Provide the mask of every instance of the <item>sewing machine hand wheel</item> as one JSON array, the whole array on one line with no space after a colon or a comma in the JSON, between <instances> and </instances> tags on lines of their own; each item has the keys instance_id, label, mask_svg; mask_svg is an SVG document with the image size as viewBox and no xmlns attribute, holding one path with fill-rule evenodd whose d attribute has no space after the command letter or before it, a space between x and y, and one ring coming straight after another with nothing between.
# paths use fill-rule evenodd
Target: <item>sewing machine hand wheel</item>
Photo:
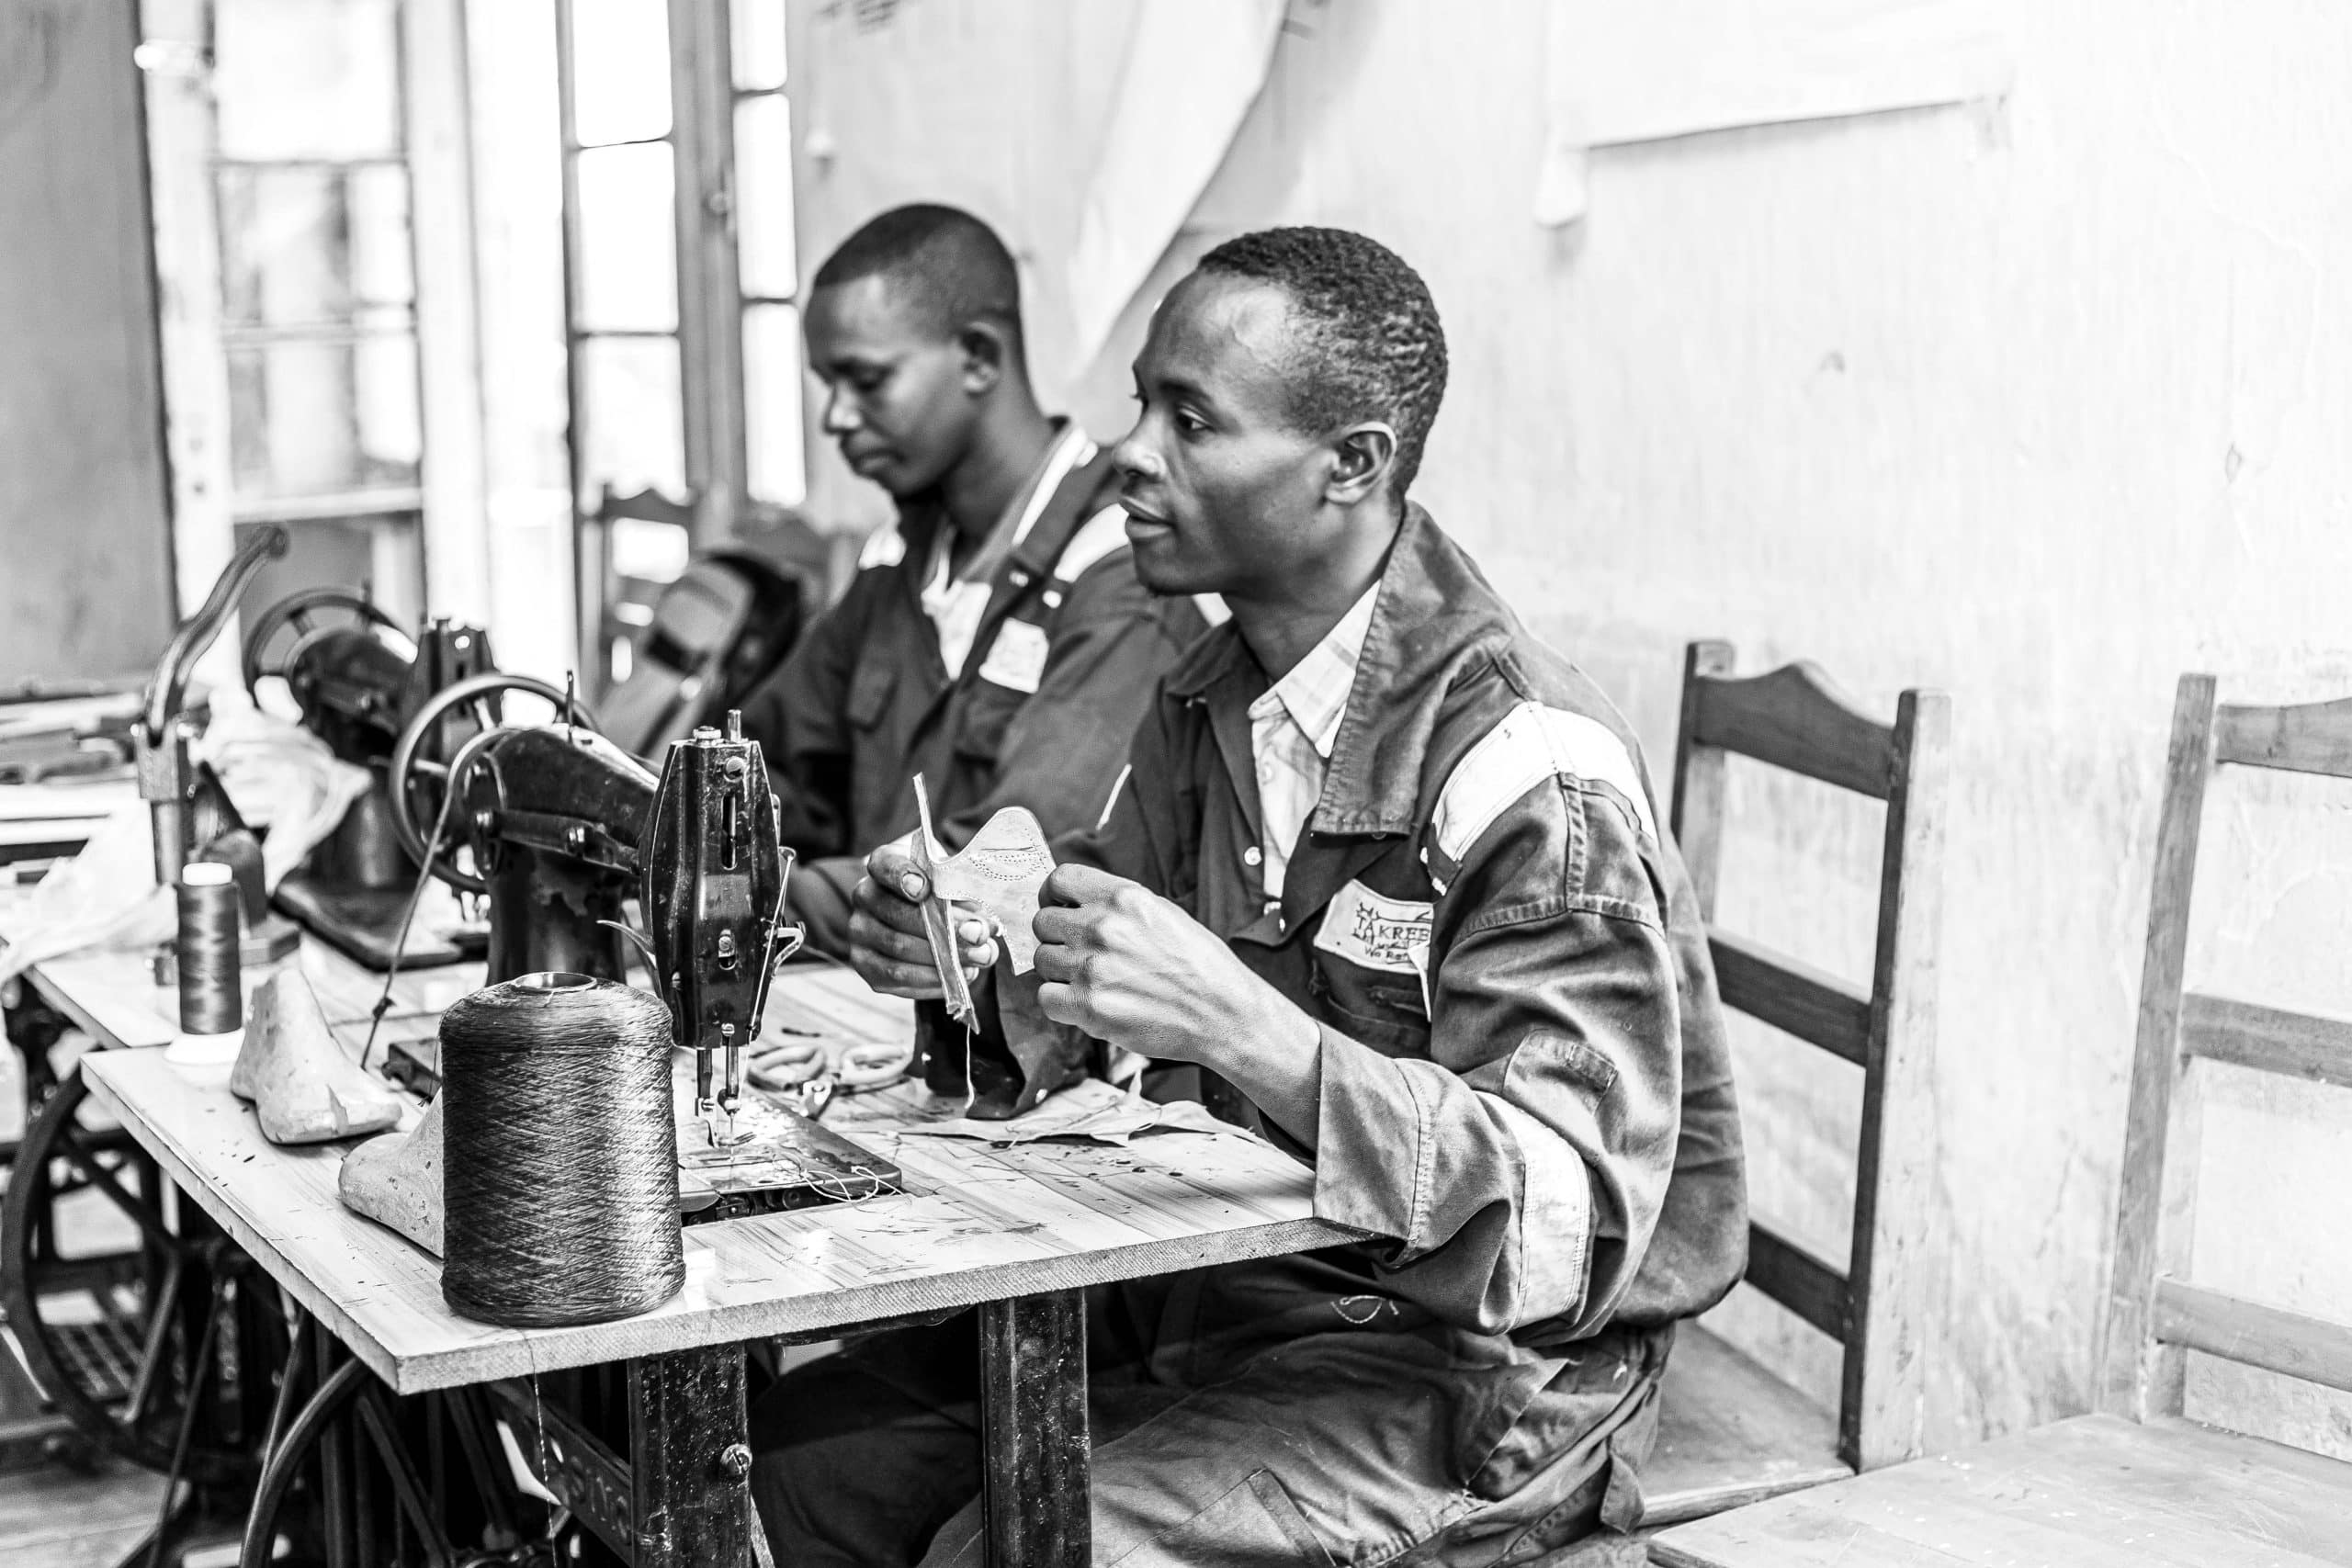
<instances>
[{"instance_id":1,"label":"sewing machine hand wheel","mask_svg":"<svg viewBox=\"0 0 2352 1568\"><path fill-rule=\"evenodd\" d=\"M246 691L258 698L257 684L262 678L283 674L293 663L295 650L319 629L313 619L322 612L334 611L355 617L362 624L387 629L407 640L395 620L367 598L328 586L297 593L269 607L256 619L244 642L240 663ZM272 661L266 657L273 640L290 626L298 639L286 657Z\"/></svg>"},{"instance_id":2,"label":"sewing machine hand wheel","mask_svg":"<svg viewBox=\"0 0 2352 1568\"><path fill-rule=\"evenodd\" d=\"M472 716L479 733L501 727L501 716L495 700L501 693L514 692L539 697L561 712L569 710L571 722L592 730L597 727L594 713L556 686L526 675L492 671L458 682L435 694L417 712L397 739L388 766L387 789L393 830L411 856L422 864L428 863L427 837L450 791L458 786L448 763L424 753L427 743L440 734L445 720L462 709ZM459 892L486 894L486 879L460 869L453 863L451 835L447 829L437 852L429 857L429 868L435 876ZM418 785L428 779L440 786L429 814L420 818L415 799Z\"/></svg>"}]
</instances>

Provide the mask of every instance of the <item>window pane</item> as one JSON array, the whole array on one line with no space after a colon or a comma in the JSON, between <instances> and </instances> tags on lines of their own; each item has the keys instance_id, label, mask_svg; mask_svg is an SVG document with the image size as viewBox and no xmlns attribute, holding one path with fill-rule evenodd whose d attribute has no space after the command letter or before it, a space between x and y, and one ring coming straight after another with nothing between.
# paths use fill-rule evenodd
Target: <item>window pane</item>
<instances>
[{"instance_id":1,"label":"window pane","mask_svg":"<svg viewBox=\"0 0 2352 1568\"><path fill-rule=\"evenodd\" d=\"M218 103L219 154L226 159L347 159L398 157L401 148L397 0L216 0L212 88Z\"/></svg>"},{"instance_id":2,"label":"window pane","mask_svg":"<svg viewBox=\"0 0 2352 1568\"><path fill-rule=\"evenodd\" d=\"M806 494L804 435L802 425L802 346L797 310L789 306L751 306L744 311L744 346L748 488L753 499L781 505L798 505Z\"/></svg>"},{"instance_id":3,"label":"window pane","mask_svg":"<svg viewBox=\"0 0 2352 1568\"><path fill-rule=\"evenodd\" d=\"M789 299L797 291L789 107L786 98L773 96L750 98L738 105L736 118L736 174L740 286L745 296Z\"/></svg>"},{"instance_id":4,"label":"window pane","mask_svg":"<svg viewBox=\"0 0 2352 1568\"><path fill-rule=\"evenodd\" d=\"M609 524L612 570L616 575L653 583L670 583L683 576L691 558L691 542L687 529L676 525L630 517L616 517Z\"/></svg>"},{"instance_id":5,"label":"window pane","mask_svg":"<svg viewBox=\"0 0 2352 1568\"><path fill-rule=\"evenodd\" d=\"M730 22L735 86L741 90L768 90L785 86L786 73L786 0L733 0Z\"/></svg>"},{"instance_id":6,"label":"window pane","mask_svg":"<svg viewBox=\"0 0 2352 1568\"><path fill-rule=\"evenodd\" d=\"M414 341L404 333L347 341L286 341L231 345L228 351L233 480L239 502L278 498L334 494L362 489L413 487L418 482L421 425Z\"/></svg>"},{"instance_id":7,"label":"window pane","mask_svg":"<svg viewBox=\"0 0 2352 1568\"><path fill-rule=\"evenodd\" d=\"M672 331L678 324L672 151L665 143L593 149L577 155L580 224L578 327L593 331Z\"/></svg>"},{"instance_id":8,"label":"window pane","mask_svg":"<svg viewBox=\"0 0 2352 1568\"><path fill-rule=\"evenodd\" d=\"M414 295L407 175L399 165L370 164L346 168L222 166L218 175L224 310L231 327L323 324L345 321L365 306L408 306Z\"/></svg>"},{"instance_id":9,"label":"window pane","mask_svg":"<svg viewBox=\"0 0 2352 1568\"><path fill-rule=\"evenodd\" d=\"M583 513L594 512L605 483L625 495L653 488L674 499L684 500L682 405L678 350L673 339L587 339L575 345L581 367L582 406L574 411L579 434L582 474L580 505Z\"/></svg>"},{"instance_id":10,"label":"window pane","mask_svg":"<svg viewBox=\"0 0 2352 1568\"><path fill-rule=\"evenodd\" d=\"M571 19L571 73L576 137L582 146L661 138L671 130L670 65L665 0L560 0L568 6Z\"/></svg>"}]
</instances>

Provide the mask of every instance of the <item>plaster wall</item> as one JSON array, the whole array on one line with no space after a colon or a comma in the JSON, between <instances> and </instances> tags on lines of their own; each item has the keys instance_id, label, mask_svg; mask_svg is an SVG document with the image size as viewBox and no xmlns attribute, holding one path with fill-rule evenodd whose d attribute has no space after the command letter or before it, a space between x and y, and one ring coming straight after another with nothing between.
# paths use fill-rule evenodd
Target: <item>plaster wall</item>
<instances>
[{"instance_id":1,"label":"plaster wall","mask_svg":"<svg viewBox=\"0 0 2352 1568\"><path fill-rule=\"evenodd\" d=\"M173 618L159 367L131 6L97 0L19 0L0 8L0 686L20 680L131 674L152 665L168 637Z\"/></svg>"},{"instance_id":2,"label":"plaster wall","mask_svg":"<svg viewBox=\"0 0 2352 1568\"><path fill-rule=\"evenodd\" d=\"M1365 229L1419 265L1447 317L1455 369L1419 491L1534 625L1620 696L1665 782L1684 641L1728 636L1753 670L1809 656L1883 712L1906 684L1954 694L1953 795L1943 926L1928 1435L1937 1447L2086 1407L2096 1364L2166 724L2178 672L2217 671L2227 699L2290 700L2352 692L2352 20L2327 0L2070 0L2008 9L2017 81L2004 102L1693 137L1596 154L1589 217L1556 232L1529 219L1542 128L1543 0L1298 2L1265 93L1193 220L1096 365L1040 364L1040 381L1103 436L1125 428L1126 370L1150 302L1208 243L1264 222L1318 221ZM969 0L930 0L899 15L932 30L931 69L1001 68L987 112L914 120L927 137L860 115L854 75L812 83L831 159L800 180L808 265L885 196L984 198L1021 238L1035 314L1057 311L1066 183L1083 173L1088 130L1001 37L951 52ZM2352 790L2225 779L2208 829L2191 979L2292 1005L2352 1010ZM2198 1273L2308 1311L2352 1303L2352 1097L2230 1077L2216 1087ZM1736 771L1724 919L1825 965L1866 977L1879 828L1877 808ZM1757 1032L1740 1043L1758 1208L1834 1256L1843 1247L1858 1091L1850 1070ZM2320 1400L2199 1368L2193 1387L2206 1414L2352 1452L2352 1424ZM1743 1300L1724 1314L1730 1332L1826 1392L1835 1385L1827 1344ZM1009 181L982 169L975 145L1045 162ZM863 504L822 458L817 494L850 517ZM1117 60L1053 55L1052 75L1093 81ZM819 6L796 6L796 47L820 45Z\"/></svg>"}]
</instances>

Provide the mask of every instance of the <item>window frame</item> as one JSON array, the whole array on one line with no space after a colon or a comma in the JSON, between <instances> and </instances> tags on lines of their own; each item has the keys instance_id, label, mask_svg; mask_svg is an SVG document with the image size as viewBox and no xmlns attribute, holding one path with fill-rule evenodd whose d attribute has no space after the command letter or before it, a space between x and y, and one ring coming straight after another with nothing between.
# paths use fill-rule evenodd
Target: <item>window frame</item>
<instances>
[{"instance_id":1,"label":"window frame","mask_svg":"<svg viewBox=\"0 0 2352 1568\"><path fill-rule=\"evenodd\" d=\"M792 82L747 90L736 87L731 0L666 0L672 118L666 135L584 147L579 137L579 86L574 61L573 0L552 0L556 15L564 265L566 369L574 574L582 670L604 671L609 637L610 521L620 514L684 522L692 549L707 549L797 506L752 497L749 479L745 334L748 310L776 306L801 307L797 268L791 297L745 296L741 290L734 127L739 103L770 96L789 104ZM677 315L672 330L601 328L582 321L583 229L579 165L581 155L605 146L658 143L672 151ZM595 415L582 350L593 341L670 339L677 355L684 497L588 495L585 433Z\"/></svg>"}]
</instances>

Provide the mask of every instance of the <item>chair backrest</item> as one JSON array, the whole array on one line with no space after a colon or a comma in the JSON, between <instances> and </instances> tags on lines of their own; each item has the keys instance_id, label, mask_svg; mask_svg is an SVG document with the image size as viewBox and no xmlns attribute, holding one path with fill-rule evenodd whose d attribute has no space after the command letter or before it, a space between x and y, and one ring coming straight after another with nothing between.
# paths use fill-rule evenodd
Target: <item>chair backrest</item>
<instances>
[{"instance_id":1,"label":"chair backrest","mask_svg":"<svg viewBox=\"0 0 2352 1568\"><path fill-rule=\"evenodd\" d=\"M2188 1281L2201 1111L2201 1062L2213 1061L2352 1089L2352 1019L2293 1012L2184 987L2190 903L2207 787L2217 768L2227 764L2352 779L2352 698L2289 707L2217 705L2214 676L2188 673L2180 680L2173 718L2144 957L2101 1375L2101 1408L2143 1418L2182 1411L2187 1352L2196 1351L2352 1392L2352 1325L2282 1310Z\"/></svg>"},{"instance_id":2,"label":"chair backrest","mask_svg":"<svg viewBox=\"0 0 2352 1568\"><path fill-rule=\"evenodd\" d=\"M1701 904L1724 1003L1860 1067L1864 1079L1850 1256L1842 1269L1758 1223L1751 1225L1747 1281L1844 1347L1839 1413L1839 1457L1859 1471L1917 1456L1921 1449L1925 1372L1921 1314L1936 1139L1932 1111L1938 940L1950 719L1948 696L1927 689L1903 692L1892 725L1864 715L1810 661L1746 679L1734 676L1735 651L1729 643L1704 640L1687 649L1671 821ZM1728 755L1733 752L1884 802L1886 808L1872 976L1867 988L1722 930L1715 922Z\"/></svg>"},{"instance_id":3,"label":"chair backrest","mask_svg":"<svg viewBox=\"0 0 2352 1568\"><path fill-rule=\"evenodd\" d=\"M727 707L740 705L757 683L779 664L798 639L803 614L799 582L747 551L721 550L695 557L678 579L663 587L649 623L633 641L635 653L629 674L614 687L602 705L605 733L624 750L656 760L699 725L717 724Z\"/></svg>"}]
</instances>

